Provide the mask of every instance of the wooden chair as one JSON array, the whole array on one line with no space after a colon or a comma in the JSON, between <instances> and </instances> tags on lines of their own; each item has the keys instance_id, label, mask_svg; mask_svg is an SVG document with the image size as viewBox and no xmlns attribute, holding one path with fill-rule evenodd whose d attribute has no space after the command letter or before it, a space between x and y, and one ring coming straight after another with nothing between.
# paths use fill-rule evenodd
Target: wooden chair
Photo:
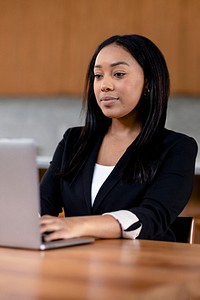
<instances>
[{"instance_id":1,"label":"wooden chair","mask_svg":"<svg viewBox=\"0 0 200 300\"><path fill-rule=\"evenodd\" d=\"M187 243L192 243L193 239L194 221L193 217L178 217L171 226L171 228L175 234L176 238L176 242Z\"/></svg>"},{"instance_id":2,"label":"wooden chair","mask_svg":"<svg viewBox=\"0 0 200 300\"><path fill-rule=\"evenodd\" d=\"M174 232L176 237L176 241L181 243L200 244L200 220L199 218L191 217L183 217L179 216L171 226L171 228Z\"/></svg>"},{"instance_id":3,"label":"wooden chair","mask_svg":"<svg viewBox=\"0 0 200 300\"><path fill-rule=\"evenodd\" d=\"M200 244L200 218L194 217L193 218L193 225L192 236L191 243L198 244Z\"/></svg>"}]
</instances>

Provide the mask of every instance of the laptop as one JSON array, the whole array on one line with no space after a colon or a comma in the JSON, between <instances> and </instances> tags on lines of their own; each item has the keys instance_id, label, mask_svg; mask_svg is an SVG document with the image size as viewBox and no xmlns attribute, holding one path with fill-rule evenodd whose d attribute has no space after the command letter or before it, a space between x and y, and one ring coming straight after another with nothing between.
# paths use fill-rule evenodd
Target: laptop
<instances>
[{"instance_id":1,"label":"laptop","mask_svg":"<svg viewBox=\"0 0 200 300\"><path fill-rule=\"evenodd\" d=\"M37 147L33 139L0 139L0 246L8 247L43 250L64 247L90 243L94 242L94 238L86 237L75 238L59 240L44 243L40 232L39 219L40 206L39 185L39 178L36 160Z\"/></svg>"}]
</instances>

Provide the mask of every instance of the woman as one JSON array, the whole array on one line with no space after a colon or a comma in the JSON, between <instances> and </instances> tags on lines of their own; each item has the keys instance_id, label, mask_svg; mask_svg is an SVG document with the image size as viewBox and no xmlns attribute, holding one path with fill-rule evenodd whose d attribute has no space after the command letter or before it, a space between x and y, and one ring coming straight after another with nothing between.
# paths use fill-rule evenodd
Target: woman
<instances>
[{"instance_id":1,"label":"woman","mask_svg":"<svg viewBox=\"0 0 200 300\"><path fill-rule=\"evenodd\" d=\"M104 41L96 50L90 62L87 74L83 104L86 109L85 126L68 129L57 148L49 168L43 178L41 184L41 233L50 232L46 237L46 241L63 238L68 238L82 236L91 236L99 238L118 238L166 240L174 241L175 238L170 226L186 205L191 194L193 183L195 160L197 152L197 145L194 139L185 135L165 129L167 105L169 94L169 76L165 60L162 54L155 44L145 37L137 35L112 36ZM64 207L65 218L56 217Z\"/></svg>"}]
</instances>

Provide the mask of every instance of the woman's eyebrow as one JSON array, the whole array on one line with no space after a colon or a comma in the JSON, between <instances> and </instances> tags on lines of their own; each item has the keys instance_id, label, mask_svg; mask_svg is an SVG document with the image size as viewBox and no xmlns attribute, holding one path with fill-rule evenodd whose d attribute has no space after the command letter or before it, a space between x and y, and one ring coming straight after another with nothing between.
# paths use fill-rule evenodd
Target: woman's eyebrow
<instances>
[{"instance_id":1,"label":"woman's eyebrow","mask_svg":"<svg viewBox=\"0 0 200 300\"><path fill-rule=\"evenodd\" d=\"M114 67L120 65L125 65L130 66L127 62L123 61L118 61L120 62L115 62L110 65L112 67ZM95 65L94 68L102 68L102 66L100 65Z\"/></svg>"}]
</instances>

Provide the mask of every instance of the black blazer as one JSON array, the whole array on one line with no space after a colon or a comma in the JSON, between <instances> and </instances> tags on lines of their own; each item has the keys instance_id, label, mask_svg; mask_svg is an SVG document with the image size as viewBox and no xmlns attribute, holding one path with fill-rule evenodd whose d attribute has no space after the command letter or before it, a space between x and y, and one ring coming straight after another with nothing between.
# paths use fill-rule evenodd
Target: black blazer
<instances>
[{"instance_id":1,"label":"black blazer","mask_svg":"<svg viewBox=\"0 0 200 300\"><path fill-rule=\"evenodd\" d=\"M193 185L195 161L197 153L197 145L194 139L183 134L165 129L163 136L163 150L159 158L160 164L156 175L151 182L143 184L132 184L123 182L120 178L119 175L130 152L130 146L126 151L100 189L95 199L93 206L91 206L91 187L94 167L101 142L100 138L91 152L89 157L75 180L71 183L56 175L56 173L60 170L66 154L74 139L78 138L81 129L78 127L66 131L62 140L58 145L49 168L43 177L40 187L41 199L41 214L58 215L64 206L65 216L99 215L108 212L120 210L128 210L134 213L139 219L142 224L142 229L138 238L144 239L165 240L174 240L174 236L169 226L181 212L187 203L191 194Z\"/></svg>"}]
</instances>

